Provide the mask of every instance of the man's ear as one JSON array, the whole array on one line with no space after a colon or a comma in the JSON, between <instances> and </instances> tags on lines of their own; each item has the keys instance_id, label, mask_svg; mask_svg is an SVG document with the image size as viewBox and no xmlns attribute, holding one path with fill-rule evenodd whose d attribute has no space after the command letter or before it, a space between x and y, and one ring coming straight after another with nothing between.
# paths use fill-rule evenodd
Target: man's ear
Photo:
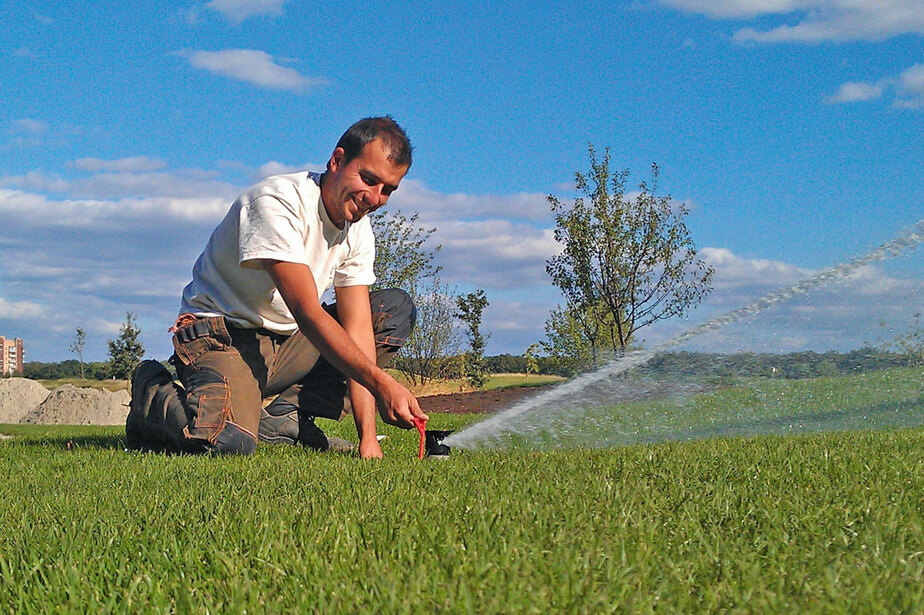
<instances>
[{"instance_id":1,"label":"man's ear","mask_svg":"<svg viewBox=\"0 0 924 615\"><path fill-rule=\"evenodd\" d=\"M345 150L341 147L336 147L333 151L330 159L327 166L330 171L336 173L339 169L343 162L345 155Z\"/></svg>"}]
</instances>

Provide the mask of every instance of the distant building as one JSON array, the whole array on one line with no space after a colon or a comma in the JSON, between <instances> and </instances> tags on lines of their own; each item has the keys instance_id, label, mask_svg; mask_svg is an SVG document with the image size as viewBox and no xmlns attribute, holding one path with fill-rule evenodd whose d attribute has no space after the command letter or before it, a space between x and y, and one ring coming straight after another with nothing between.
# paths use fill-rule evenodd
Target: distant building
<instances>
[{"instance_id":1,"label":"distant building","mask_svg":"<svg viewBox=\"0 0 924 615\"><path fill-rule=\"evenodd\" d=\"M24 358L23 340L19 338L9 339L0 336L0 374L5 375L22 374Z\"/></svg>"}]
</instances>

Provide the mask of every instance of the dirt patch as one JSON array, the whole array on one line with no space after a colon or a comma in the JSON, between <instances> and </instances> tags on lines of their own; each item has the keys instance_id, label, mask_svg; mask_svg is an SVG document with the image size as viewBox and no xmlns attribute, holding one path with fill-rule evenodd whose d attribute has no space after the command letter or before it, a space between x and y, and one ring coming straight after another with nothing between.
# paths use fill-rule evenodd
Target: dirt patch
<instances>
[{"instance_id":1,"label":"dirt patch","mask_svg":"<svg viewBox=\"0 0 924 615\"><path fill-rule=\"evenodd\" d=\"M72 385L63 385L50 393L44 401L21 418L20 423L38 424L85 425L113 425L124 424L128 412L129 392L124 390L113 392L89 388L79 388Z\"/></svg>"},{"instance_id":2,"label":"dirt patch","mask_svg":"<svg viewBox=\"0 0 924 615\"><path fill-rule=\"evenodd\" d=\"M48 397L50 391L36 381L23 378L11 378L7 379L0 379L0 423L19 423L21 419L34 409Z\"/></svg>"},{"instance_id":3,"label":"dirt patch","mask_svg":"<svg viewBox=\"0 0 924 615\"><path fill-rule=\"evenodd\" d=\"M458 414L481 413L492 413L508 407L521 400L547 390L548 386L533 386L529 387L511 387L487 391L479 391L427 396L417 398L425 413L445 413Z\"/></svg>"}]
</instances>

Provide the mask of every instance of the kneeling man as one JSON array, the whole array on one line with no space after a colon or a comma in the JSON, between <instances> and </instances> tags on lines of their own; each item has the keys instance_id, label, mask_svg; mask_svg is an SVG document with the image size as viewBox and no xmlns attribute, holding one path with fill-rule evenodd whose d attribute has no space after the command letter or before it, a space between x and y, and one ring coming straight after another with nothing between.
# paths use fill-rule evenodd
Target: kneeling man
<instances>
[{"instance_id":1,"label":"kneeling man","mask_svg":"<svg viewBox=\"0 0 924 615\"><path fill-rule=\"evenodd\" d=\"M402 128L388 116L362 119L346 130L333 151L323 174L297 173L267 178L240 195L212 235L193 269L193 279L183 290L181 311L174 327L172 364L176 367L179 383L174 382L168 370L155 361L143 361L133 373L131 407L125 430L130 448L193 453L252 453L258 440L298 443L324 451L331 442L314 423L314 417L339 419L345 410L353 413L363 459L383 456L376 435L376 407L386 423L410 430L414 418L427 419L414 396L382 369L410 336L416 312L408 294L395 289L370 292L375 252L373 232L366 214L384 205L411 167L412 147ZM322 306L321 296L332 285L336 303Z\"/></svg>"}]
</instances>

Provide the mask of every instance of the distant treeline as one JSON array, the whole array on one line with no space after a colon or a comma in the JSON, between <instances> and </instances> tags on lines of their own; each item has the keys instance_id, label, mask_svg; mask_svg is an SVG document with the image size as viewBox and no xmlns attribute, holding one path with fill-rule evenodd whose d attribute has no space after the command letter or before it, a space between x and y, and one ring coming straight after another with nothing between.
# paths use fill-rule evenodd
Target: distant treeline
<instances>
[{"instance_id":1,"label":"distant treeline","mask_svg":"<svg viewBox=\"0 0 924 615\"><path fill-rule=\"evenodd\" d=\"M24 363L23 377L38 380L48 380L80 377L80 365L78 360L65 360L58 362L28 362ZM485 358L489 373L526 373L526 357L504 354ZM85 378L101 380L108 378L108 362L93 362L84 364ZM554 363L548 358L539 357L538 361L540 373L547 374L556 374Z\"/></svg>"},{"instance_id":2,"label":"distant treeline","mask_svg":"<svg viewBox=\"0 0 924 615\"><path fill-rule=\"evenodd\" d=\"M484 359L485 365L488 372L493 374L504 373L526 373L527 369L527 358L522 355L517 356L508 354L500 354L502 355L489 356ZM537 357L540 374L553 374L558 375L557 367L554 361L548 357Z\"/></svg>"},{"instance_id":3,"label":"distant treeline","mask_svg":"<svg viewBox=\"0 0 924 615\"><path fill-rule=\"evenodd\" d=\"M864 373L877 370L910 365L911 358L907 355L870 347L844 352L819 352L809 351L782 354L745 352L730 354L687 352L668 352L659 354L640 369L641 373L653 376L674 375L688 375L701 378L742 376L793 379ZM485 358L490 373L524 373L526 369L526 357L505 354ZM539 374L569 375L566 369L550 357L538 357Z\"/></svg>"},{"instance_id":4,"label":"distant treeline","mask_svg":"<svg viewBox=\"0 0 924 615\"><path fill-rule=\"evenodd\" d=\"M689 375L697 377L721 377L744 376L796 379L859 373L909 365L909 356L873 348L864 348L844 353L832 352L819 353L810 351L784 354L742 352L734 354L671 352L659 354L639 370L648 375ZM24 377L41 380L80 377L80 365L76 359L50 363L28 362L24 364ZM527 358L521 355L501 354L484 358L488 373L525 373L527 369ZM108 377L107 362L84 363L86 378L102 380ZM539 374L568 375L551 357L538 357Z\"/></svg>"},{"instance_id":5,"label":"distant treeline","mask_svg":"<svg viewBox=\"0 0 924 615\"><path fill-rule=\"evenodd\" d=\"M729 377L734 376L797 379L864 373L872 371L909 365L909 356L868 347L844 353L834 352L819 353L811 351L781 354L743 352L734 354L724 354L681 352L671 352L659 354L639 370L652 375L687 374L698 377Z\"/></svg>"},{"instance_id":6,"label":"distant treeline","mask_svg":"<svg viewBox=\"0 0 924 615\"><path fill-rule=\"evenodd\" d=\"M78 360L72 359L63 361L47 363L39 362L24 362L23 367L23 377L36 380L49 380L69 378L79 378L81 374L80 364ZM108 378L108 362L92 362L84 364L84 372L87 379L103 380Z\"/></svg>"}]
</instances>

